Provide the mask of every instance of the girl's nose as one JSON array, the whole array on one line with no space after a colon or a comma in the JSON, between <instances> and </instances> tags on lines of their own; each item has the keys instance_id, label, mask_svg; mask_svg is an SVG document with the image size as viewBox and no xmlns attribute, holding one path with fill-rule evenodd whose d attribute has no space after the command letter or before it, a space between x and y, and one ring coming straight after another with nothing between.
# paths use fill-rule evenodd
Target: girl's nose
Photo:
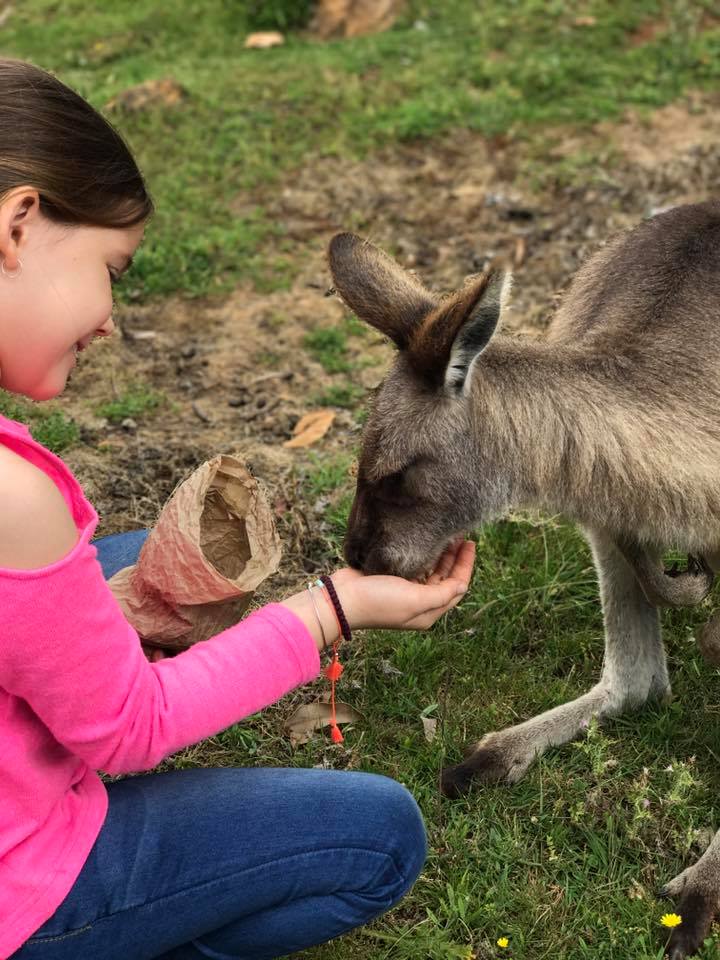
<instances>
[{"instance_id":1,"label":"girl's nose","mask_svg":"<svg viewBox=\"0 0 720 960\"><path fill-rule=\"evenodd\" d=\"M101 337L108 336L114 331L115 325L111 313L106 320L96 331L96 335Z\"/></svg>"}]
</instances>

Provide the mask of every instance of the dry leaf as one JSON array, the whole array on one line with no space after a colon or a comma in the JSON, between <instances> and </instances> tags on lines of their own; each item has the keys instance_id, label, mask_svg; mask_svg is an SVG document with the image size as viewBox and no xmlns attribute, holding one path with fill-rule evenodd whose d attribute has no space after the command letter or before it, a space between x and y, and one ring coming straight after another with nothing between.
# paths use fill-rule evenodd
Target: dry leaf
<instances>
[{"instance_id":1,"label":"dry leaf","mask_svg":"<svg viewBox=\"0 0 720 960\"><path fill-rule=\"evenodd\" d=\"M328 409L322 409L305 415L299 420L294 429L294 434L293 438L285 442L283 446L291 448L307 447L323 437L327 432L335 419L335 411Z\"/></svg>"},{"instance_id":2,"label":"dry leaf","mask_svg":"<svg viewBox=\"0 0 720 960\"><path fill-rule=\"evenodd\" d=\"M486 187L476 183L468 182L459 185L451 190L451 196L458 199L482 202L487 192Z\"/></svg>"},{"instance_id":3,"label":"dry leaf","mask_svg":"<svg viewBox=\"0 0 720 960\"><path fill-rule=\"evenodd\" d=\"M573 22L575 26L580 27L591 27L596 25L597 21L594 16L589 15L587 16L580 16L576 18Z\"/></svg>"},{"instance_id":4,"label":"dry leaf","mask_svg":"<svg viewBox=\"0 0 720 960\"><path fill-rule=\"evenodd\" d=\"M331 705L328 701L318 700L311 703L300 706L285 724L292 745L297 746L309 741L315 731L320 730L331 724ZM350 705L340 701L336 701L336 720L338 724L358 722L363 719L362 715Z\"/></svg>"},{"instance_id":5,"label":"dry leaf","mask_svg":"<svg viewBox=\"0 0 720 960\"><path fill-rule=\"evenodd\" d=\"M320 0L317 6L316 12L309 29L322 39L329 39L333 37L355 37L388 29L395 21L403 4L403 0Z\"/></svg>"},{"instance_id":6,"label":"dry leaf","mask_svg":"<svg viewBox=\"0 0 720 960\"><path fill-rule=\"evenodd\" d=\"M122 109L133 112L142 110L148 107L163 105L168 107L177 105L185 97L185 90L173 79L169 77L161 79L150 80L125 90L109 101L106 105L107 110Z\"/></svg>"},{"instance_id":7,"label":"dry leaf","mask_svg":"<svg viewBox=\"0 0 720 960\"><path fill-rule=\"evenodd\" d=\"M437 719L421 716L425 737L427 741L431 743L435 738L437 730Z\"/></svg>"},{"instance_id":8,"label":"dry leaf","mask_svg":"<svg viewBox=\"0 0 720 960\"><path fill-rule=\"evenodd\" d=\"M250 34L246 39L244 44L245 48L264 49L284 44L284 38L283 34L273 31L267 32L258 32Z\"/></svg>"}]
</instances>

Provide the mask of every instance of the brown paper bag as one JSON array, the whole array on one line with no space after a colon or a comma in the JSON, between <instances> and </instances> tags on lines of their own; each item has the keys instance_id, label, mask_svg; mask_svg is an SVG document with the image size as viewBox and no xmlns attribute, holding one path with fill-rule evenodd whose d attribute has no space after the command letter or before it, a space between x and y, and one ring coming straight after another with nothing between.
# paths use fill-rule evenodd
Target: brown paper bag
<instances>
[{"instance_id":1,"label":"brown paper bag","mask_svg":"<svg viewBox=\"0 0 720 960\"><path fill-rule=\"evenodd\" d=\"M137 563L118 572L108 582L128 620L148 644L176 651L182 650L221 631L240 620L260 583L278 569L281 549L272 514L259 485L239 459L229 455L220 455L203 464L177 488L162 510L139 555Z\"/></svg>"}]
</instances>

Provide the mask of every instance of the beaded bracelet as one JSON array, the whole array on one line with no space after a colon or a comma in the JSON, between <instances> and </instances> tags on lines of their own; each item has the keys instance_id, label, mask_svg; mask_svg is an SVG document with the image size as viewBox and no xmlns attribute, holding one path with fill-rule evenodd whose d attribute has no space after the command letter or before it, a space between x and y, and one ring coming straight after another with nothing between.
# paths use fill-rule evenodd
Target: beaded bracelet
<instances>
[{"instance_id":1,"label":"beaded bracelet","mask_svg":"<svg viewBox=\"0 0 720 960\"><path fill-rule=\"evenodd\" d=\"M343 635L342 632L342 628L336 609L328 592L322 580L317 578L313 585L318 587L324 599L337 626L337 640L333 641L334 646Z\"/></svg>"},{"instance_id":2,"label":"beaded bracelet","mask_svg":"<svg viewBox=\"0 0 720 960\"><path fill-rule=\"evenodd\" d=\"M348 622L334 586L331 576L323 575L320 580L327 590L332 602L340 627L341 633L345 641L349 643L352 639L351 631Z\"/></svg>"}]
</instances>

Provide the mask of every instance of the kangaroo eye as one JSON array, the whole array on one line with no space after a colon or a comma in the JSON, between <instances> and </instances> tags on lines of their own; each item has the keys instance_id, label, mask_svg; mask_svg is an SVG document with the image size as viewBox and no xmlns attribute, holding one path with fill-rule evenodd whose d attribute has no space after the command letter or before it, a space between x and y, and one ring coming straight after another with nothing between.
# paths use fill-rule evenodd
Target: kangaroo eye
<instances>
[{"instance_id":1,"label":"kangaroo eye","mask_svg":"<svg viewBox=\"0 0 720 960\"><path fill-rule=\"evenodd\" d=\"M407 494L404 488L404 477L402 472L398 472L385 476L379 481L376 493L378 498L382 501L396 507L406 507L411 506L415 503L415 499Z\"/></svg>"}]
</instances>

